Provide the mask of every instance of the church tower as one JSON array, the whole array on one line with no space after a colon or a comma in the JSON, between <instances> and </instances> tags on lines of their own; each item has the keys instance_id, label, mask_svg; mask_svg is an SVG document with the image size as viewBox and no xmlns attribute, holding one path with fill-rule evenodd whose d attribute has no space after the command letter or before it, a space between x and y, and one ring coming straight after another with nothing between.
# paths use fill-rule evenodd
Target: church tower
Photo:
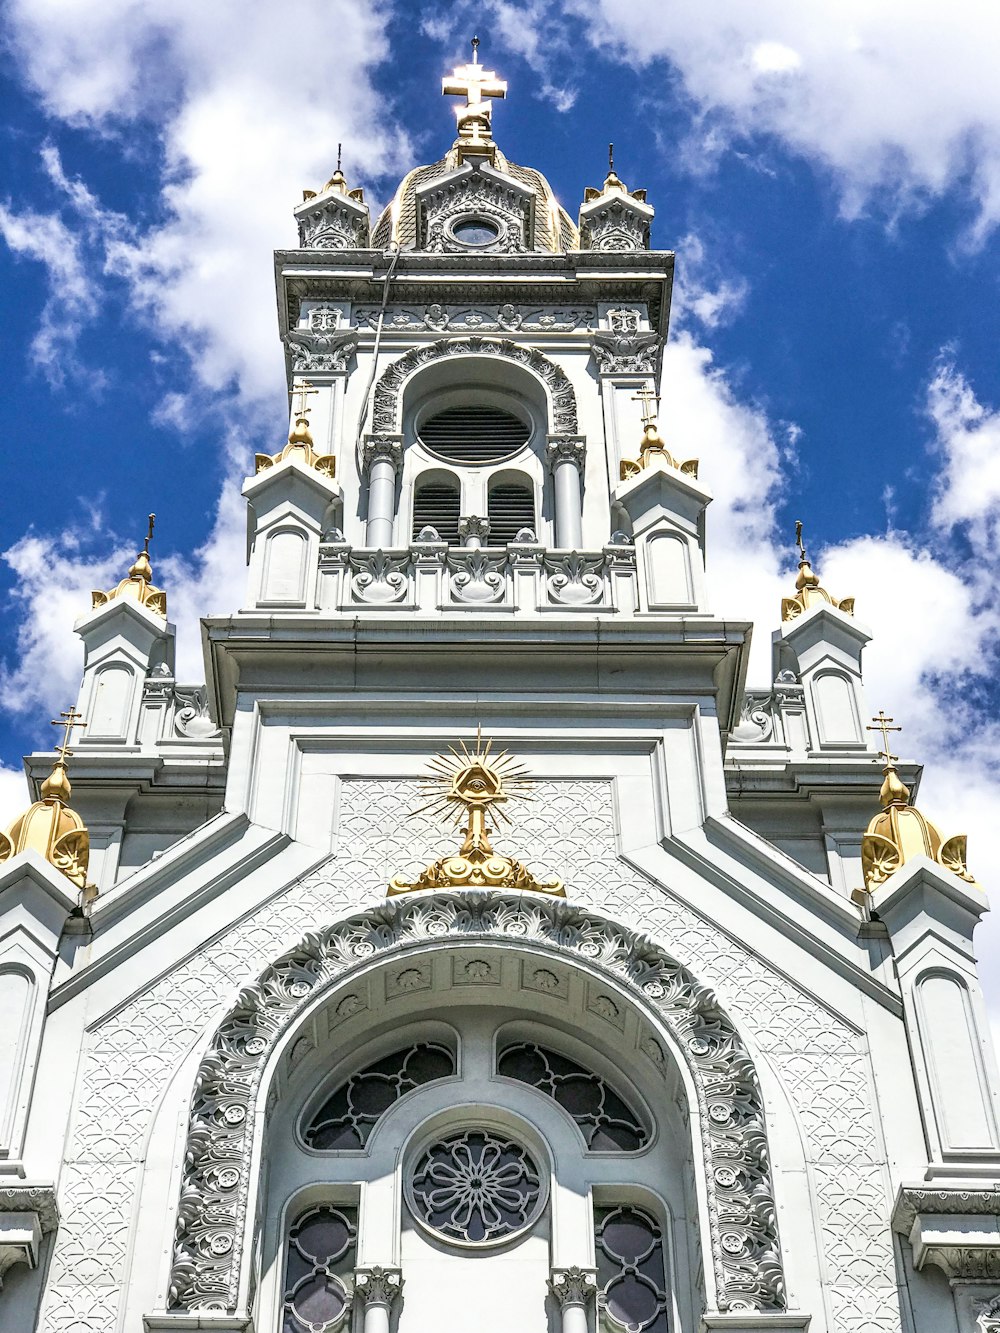
<instances>
[{"instance_id":1,"label":"church tower","mask_svg":"<svg viewBox=\"0 0 1000 1333\"><path fill-rule=\"evenodd\" d=\"M241 607L204 620L205 684L177 682L167 590L154 585L153 521L132 569L79 619L85 676L60 749L28 760L38 799L0 841L0 1328L45 1333L511 1333L985 1333L1000 1330L1000 1139L996 1075L971 940L987 901L966 866L964 837L944 837L911 802L919 770L892 754L893 719L870 721L861 681L866 630L822 584L798 531L799 573L775 617L772 688L746 693L750 624L717 619L704 573L711 477L657 395L675 255L651 248L652 206L613 169L570 216L538 170L510 162L494 136L493 105L508 89L473 53L442 85L457 107L457 137L438 162L411 170L377 220L341 169L295 208L299 247L275 254L279 323L291 398L289 429L246 480L248 571Z\"/></svg>"}]
</instances>

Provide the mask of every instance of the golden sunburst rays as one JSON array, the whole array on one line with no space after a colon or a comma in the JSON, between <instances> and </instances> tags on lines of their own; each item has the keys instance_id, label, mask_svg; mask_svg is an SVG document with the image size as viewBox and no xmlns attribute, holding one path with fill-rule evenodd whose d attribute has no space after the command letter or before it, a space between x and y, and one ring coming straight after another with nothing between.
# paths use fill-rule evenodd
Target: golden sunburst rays
<instances>
[{"instance_id":1,"label":"golden sunburst rays","mask_svg":"<svg viewBox=\"0 0 1000 1333\"><path fill-rule=\"evenodd\" d=\"M413 816L427 811L452 821L454 826L461 824L470 810L489 811L506 824L512 823L502 807L510 799L533 800L528 793L531 781L527 768L506 749L493 752L491 739L484 740L478 727L474 751L462 740L430 760L427 767L432 771L421 782L421 793L432 798L412 812Z\"/></svg>"}]
</instances>

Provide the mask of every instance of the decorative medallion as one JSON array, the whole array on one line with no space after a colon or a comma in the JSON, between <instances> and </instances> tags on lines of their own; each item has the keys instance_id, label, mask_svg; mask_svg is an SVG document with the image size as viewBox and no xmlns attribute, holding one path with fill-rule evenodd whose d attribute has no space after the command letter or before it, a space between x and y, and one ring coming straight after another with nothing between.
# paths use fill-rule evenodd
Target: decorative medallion
<instances>
[{"instance_id":1,"label":"decorative medallion","mask_svg":"<svg viewBox=\"0 0 1000 1333\"><path fill-rule=\"evenodd\" d=\"M530 784L526 771L506 750L491 756L492 741L483 742L479 732L474 753L463 743L430 761L431 776L424 782L424 788L433 798L413 814L428 810L453 818L455 826L463 825L464 840L457 854L448 855L427 866L414 882L397 875L389 883L388 896L416 890L462 888L514 889L565 896L564 885L557 879L540 883L521 862L495 852L490 841L491 829L485 821L490 810L506 822L510 822L501 807L513 797L528 799L524 789Z\"/></svg>"},{"instance_id":2,"label":"decorative medallion","mask_svg":"<svg viewBox=\"0 0 1000 1333\"><path fill-rule=\"evenodd\" d=\"M526 1148L509 1138L481 1128L467 1130L436 1141L422 1153L407 1183L407 1198L412 1213L422 1225L445 1241L480 1247L507 1241L528 1229L537 1217L544 1202L543 1177Z\"/></svg>"}]
</instances>

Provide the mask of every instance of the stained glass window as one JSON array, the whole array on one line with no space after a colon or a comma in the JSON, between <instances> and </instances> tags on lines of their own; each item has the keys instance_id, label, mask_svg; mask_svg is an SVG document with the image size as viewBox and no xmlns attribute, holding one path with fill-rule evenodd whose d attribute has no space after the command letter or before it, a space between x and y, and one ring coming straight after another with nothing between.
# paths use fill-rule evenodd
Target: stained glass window
<instances>
[{"instance_id":1,"label":"stained glass window","mask_svg":"<svg viewBox=\"0 0 1000 1333\"><path fill-rule=\"evenodd\" d=\"M433 1043L420 1043L405 1047L353 1075L333 1093L314 1115L304 1132L304 1140L310 1147L329 1151L362 1148L378 1120L405 1093L420 1085L454 1074L456 1066L453 1054L447 1047Z\"/></svg>"},{"instance_id":2,"label":"stained glass window","mask_svg":"<svg viewBox=\"0 0 1000 1333\"><path fill-rule=\"evenodd\" d=\"M411 1207L423 1223L446 1239L478 1244L497 1242L525 1229L537 1215L542 1195L542 1183L538 1168L528 1151L519 1143L484 1129L470 1130L444 1138L427 1149L416 1164L410 1183Z\"/></svg>"},{"instance_id":3,"label":"stained glass window","mask_svg":"<svg viewBox=\"0 0 1000 1333\"><path fill-rule=\"evenodd\" d=\"M345 1280L355 1267L357 1231L357 1208L319 1205L303 1213L290 1228L282 1309L281 1333L327 1333L338 1328L349 1308L350 1290Z\"/></svg>"},{"instance_id":4,"label":"stained glass window","mask_svg":"<svg viewBox=\"0 0 1000 1333\"><path fill-rule=\"evenodd\" d=\"M599 1300L607 1325L631 1333L669 1333L665 1271L661 1229L650 1213L636 1207L622 1206L613 1208L598 1208L595 1213L595 1243Z\"/></svg>"},{"instance_id":5,"label":"stained glass window","mask_svg":"<svg viewBox=\"0 0 1000 1333\"><path fill-rule=\"evenodd\" d=\"M571 1115L580 1128L591 1151L634 1151L644 1146L648 1140L648 1133L637 1115L603 1078L555 1052L530 1043L521 1043L507 1048L498 1059L498 1074L530 1085L548 1094Z\"/></svg>"}]
</instances>

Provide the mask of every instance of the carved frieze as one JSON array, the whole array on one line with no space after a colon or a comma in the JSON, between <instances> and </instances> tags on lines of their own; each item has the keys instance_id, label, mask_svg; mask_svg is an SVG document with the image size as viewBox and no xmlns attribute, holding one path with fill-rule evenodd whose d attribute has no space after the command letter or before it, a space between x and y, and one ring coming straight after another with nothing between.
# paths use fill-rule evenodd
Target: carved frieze
<instances>
[{"instance_id":1,"label":"carved frieze","mask_svg":"<svg viewBox=\"0 0 1000 1333\"><path fill-rule=\"evenodd\" d=\"M637 310L622 307L608 311L609 332L596 334L592 347L592 351L600 374L623 373L652 374L654 370L660 346L660 337L653 332L640 332L640 316Z\"/></svg>"},{"instance_id":2,"label":"carved frieze","mask_svg":"<svg viewBox=\"0 0 1000 1333\"><path fill-rule=\"evenodd\" d=\"M709 1207L708 1218L720 1310L779 1310L785 1307L784 1281L778 1245L762 1099L756 1072L740 1037L712 992L644 936L560 901L462 892L397 900L308 935L244 990L218 1029L196 1077L190 1115L170 1286L170 1308L181 1311L236 1310L253 1147L254 1106L268 1057L280 1038L318 996L376 956L447 938L498 940L533 953L570 955L627 990L669 1028L686 1061L697 1096Z\"/></svg>"},{"instance_id":3,"label":"carved frieze","mask_svg":"<svg viewBox=\"0 0 1000 1333\"><path fill-rule=\"evenodd\" d=\"M569 379L561 368L535 348L521 346L509 339L474 336L444 339L410 349L390 365L380 378L375 390L373 416L375 434L390 435L399 430L399 395L405 381L417 370L445 358L464 355L497 356L524 366L541 379L548 387L552 417L550 425L553 434L574 435L578 434L576 397Z\"/></svg>"},{"instance_id":4,"label":"carved frieze","mask_svg":"<svg viewBox=\"0 0 1000 1333\"><path fill-rule=\"evenodd\" d=\"M300 247L304 249L363 249L368 246L370 229L367 210L339 193L333 193L326 196L319 196L309 202L309 207L299 207L296 211Z\"/></svg>"},{"instance_id":5,"label":"carved frieze","mask_svg":"<svg viewBox=\"0 0 1000 1333\"><path fill-rule=\"evenodd\" d=\"M640 206L628 196L616 192L608 194L581 210L580 223L580 248L586 250L622 252L649 249L651 209L644 205Z\"/></svg>"},{"instance_id":6,"label":"carved frieze","mask_svg":"<svg viewBox=\"0 0 1000 1333\"><path fill-rule=\"evenodd\" d=\"M433 303L423 306L388 306L382 328L412 332L428 331L443 332L491 332L558 333L590 329L597 323L596 307L518 306L509 303L493 305L444 305ZM379 316L379 306L358 307L353 320L359 328L376 328Z\"/></svg>"},{"instance_id":7,"label":"carved frieze","mask_svg":"<svg viewBox=\"0 0 1000 1333\"><path fill-rule=\"evenodd\" d=\"M337 373L345 373L357 347L357 337L349 331L337 333L310 330L294 330L284 336L284 341L290 352L293 370L296 374L323 371Z\"/></svg>"}]
</instances>

